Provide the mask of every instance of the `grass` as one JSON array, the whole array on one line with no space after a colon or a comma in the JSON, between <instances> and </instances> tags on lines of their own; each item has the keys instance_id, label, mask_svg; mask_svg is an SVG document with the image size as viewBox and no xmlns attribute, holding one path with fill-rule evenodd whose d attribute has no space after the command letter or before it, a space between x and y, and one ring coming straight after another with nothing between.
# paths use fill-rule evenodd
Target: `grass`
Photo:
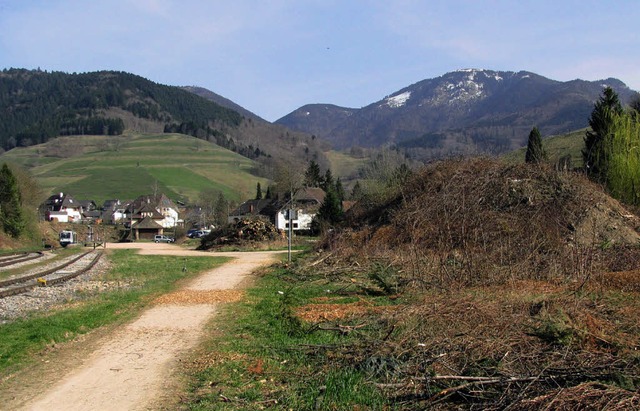
<instances>
[{"instance_id":1,"label":"grass","mask_svg":"<svg viewBox=\"0 0 640 411\"><path fill-rule=\"evenodd\" d=\"M359 169L362 168L367 161L367 158L357 158L342 152L332 150L326 153L326 155L330 163L330 167L334 176L345 177L356 175Z\"/></svg>"},{"instance_id":2,"label":"grass","mask_svg":"<svg viewBox=\"0 0 640 411\"><path fill-rule=\"evenodd\" d=\"M188 262L189 269L186 273L182 271L185 261L183 257L156 256L144 256L135 254L129 250L114 250L109 254L113 267L99 279L105 281L121 281L132 286L94 295L78 295L79 301L49 312L36 312L26 318L0 325L0 374L6 374L22 368L34 361L34 356L51 344L64 342L100 327L129 320L144 308L158 295L175 289L179 281L221 264L228 259L220 257L189 257Z\"/></svg>"},{"instance_id":3,"label":"grass","mask_svg":"<svg viewBox=\"0 0 640 411\"><path fill-rule=\"evenodd\" d=\"M190 384L181 409L198 410L252 410L265 408L307 410L399 409L406 410L426 409L450 388L460 395L443 395L442 409L480 409L491 404L517 402L523 398L536 398L557 388L557 384L570 390L592 380L607 385L608 390L623 389L622 395L632 397L640 384L637 374L639 356L635 352L638 342L637 294L604 289L594 282L581 295L571 294L571 284L554 284L543 281L517 283L492 287L464 287L449 292L405 290L392 297L374 293L366 286L368 269L338 275L332 270L309 270L295 260L293 266L281 265L269 269L247 293L244 301L228 305L225 311L209 325L210 338L193 359L189 368ZM513 376L539 376L522 384L475 385L467 381ZM359 311L359 307L387 309L386 313ZM436 378L443 376L462 376L460 381ZM305 309L316 310L320 316L307 316ZM549 377L555 373L564 377Z\"/></svg>"},{"instance_id":4,"label":"grass","mask_svg":"<svg viewBox=\"0 0 640 411\"><path fill-rule=\"evenodd\" d=\"M191 410L254 410L266 406L275 406L279 409L312 410L332 410L381 409L388 403L374 386L369 384L366 372L354 366L332 367L324 356L325 348L353 344L358 338L330 330L322 330L313 324L303 322L293 313L296 309L327 295L327 284L307 282L298 286L285 266L270 269L247 293L246 301L229 305L222 317L210 324L212 336L194 360L188 397L185 406Z\"/></svg>"},{"instance_id":5,"label":"grass","mask_svg":"<svg viewBox=\"0 0 640 411\"><path fill-rule=\"evenodd\" d=\"M253 197L257 181L266 187L268 181L250 174L255 165L253 161L211 143L188 136L176 134L131 134L123 137L89 136L62 137L40 145L15 149L0 155L0 161L10 161L28 168L46 193L68 192L78 199L92 199L100 204L108 198L132 199L140 195L152 192L156 186L174 200L196 201L200 192L209 189L220 191L231 201L239 201ZM119 141L117 147L113 141Z\"/></svg>"}]
</instances>

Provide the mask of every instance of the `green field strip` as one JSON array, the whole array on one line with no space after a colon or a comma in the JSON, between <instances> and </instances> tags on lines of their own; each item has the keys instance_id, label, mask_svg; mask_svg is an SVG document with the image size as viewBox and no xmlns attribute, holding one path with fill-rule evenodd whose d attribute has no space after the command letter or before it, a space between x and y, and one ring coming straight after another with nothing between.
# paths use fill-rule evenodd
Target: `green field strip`
<instances>
[{"instance_id":1,"label":"green field strip","mask_svg":"<svg viewBox=\"0 0 640 411\"><path fill-rule=\"evenodd\" d=\"M88 175L86 178L64 186L64 192L72 193L77 198L83 198L92 199L98 203L102 203L104 200L117 198L124 199L134 199L141 195L148 194L154 191L156 184L159 191L164 193L171 198L178 198L177 194L168 188L164 182L156 179L143 168L133 167L115 168L108 173L98 172L98 170L88 170Z\"/></svg>"},{"instance_id":2,"label":"green field strip","mask_svg":"<svg viewBox=\"0 0 640 411\"><path fill-rule=\"evenodd\" d=\"M109 140L117 137L92 136L72 137L61 137L59 142L71 147L75 144L81 145L83 151L71 157L49 157L45 154L52 152L50 144L60 144L54 141L41 145L13 150L2 155L3 159L19 164L29 169L47 195L59 192L68 193L79 199L92 199L99 203L107 199L131 199L152 192L154 187L174 199L195 202L203 190L214 190L222 193L231 201L242 201L255 195L256 183L260 182L266 188L268 180L251 175L256 162L209 142L178 134L140 135L127 135L125 142L121 136L116 150Z\"/></svg>"}]
</instances>

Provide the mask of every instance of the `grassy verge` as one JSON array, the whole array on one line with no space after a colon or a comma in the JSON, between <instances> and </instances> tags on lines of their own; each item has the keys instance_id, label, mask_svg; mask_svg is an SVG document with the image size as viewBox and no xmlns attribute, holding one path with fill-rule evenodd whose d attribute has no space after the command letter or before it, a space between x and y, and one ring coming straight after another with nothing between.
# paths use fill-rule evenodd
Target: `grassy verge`
<instances>
[{"instance_id":1,"label":"grassy verge","mask_svg":"<svg viewBox=\"0 0 640 411\"><path fill-rule=\"evenodd\" d=\"M337 288L315 278L300 282L291 269L283 266L269 269L247 293L243 302L230 305L223 315L217 318L211 326L212 336L193 361L193 366L189 371L192 383L183 408L191 410L253 410L273 406L279 409L312 410L381 409L388 403L374 386L369 383L366 372L358 367L345 365L337 367L327 353L339 347L357 345L361 339L359 333L377 332L377 330L367 330L354 318L342 317L339 327L332 327L323 321L304 321L300 319L301 311L319 301L326 302L327 295L331 295ZM375 307L392 303L387 297L364 297L340 296L337 301L348 310L354 304Z\"/></svg>"},{"instance_id":2,"label":"grassy verge","mask_svg":"<svg viewBox=\"0 0 640 411\"><path fill-rule=\"evenodd\" d=\"M0 374L11 372L21 368L32 361L33 356L50 344L63 342L102 326L128 320L150 303L158 295L175 289L179 281L221 264L228 259L220 257L191 257L187 260L183 257L157 256L144 256L135 254L130 250L113 250L109 255L112 262L112 268L98 279L102 281L127 283L127 287L95 295L78 296L80 300L47 313L35 313L29 317L0 326ZM185 273L182 269L185 264L189 267Z\"/></svg>"}]
</instances>

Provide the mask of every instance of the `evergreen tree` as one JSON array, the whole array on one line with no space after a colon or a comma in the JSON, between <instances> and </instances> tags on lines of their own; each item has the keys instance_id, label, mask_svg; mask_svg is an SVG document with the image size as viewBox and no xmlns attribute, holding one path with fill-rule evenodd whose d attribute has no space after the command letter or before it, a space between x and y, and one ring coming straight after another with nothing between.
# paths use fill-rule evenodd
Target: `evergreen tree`
<instances>
[{"instance_id":1,"label":"evergreen tree","mask_svg":"<svg viewBox=\"0 0 640 411\"><path fill-rule=\"evenodd\" d=\"M255 199L257 200L261 200L263 197L263 195L260 182L257 183L256 191L256 195Z\"/></svg>"},{"instance_id":2,"label":"evergreen tree","mask_svg":"<svg viewBox=\"0 0 640 411\"><path fill-rule=\"evenodd\" d=\"M317 187L321 184L322 178L320 172L320 168L318 164L313 160L311 160L307 169L305 173L304 185L307 187Z\"/></svg>"},{"instance_id":3,"label":"evergreen tree","mask_svg":"<svg viewBox=\"0 0 640 411\"><path fill-rule=\"evenodd\" d=\"M335 186L335 190L337 195L340 202L344 201L346 197L346 194L340 178L339 177L336 181Z\"/></svg>"},{"instance_id":4,"label":"evergreen tree","mask_svg":"<svg viewBox=\"0 0 640 411\"><path fill-rule=\"evenodd\" d=\"M0 171L0 223L4 232L15 238L19 237L25 227L25 221L22 213L21 194L15 177L5 162Z\"/></svg>"},{"instance_id":5,"label":"evergreen tree","mask_svg":"<svg viewBox=\"0 0 640 411\"><path fill-rule=\"evenodd\" d=\"M606 174L606 170L608 161L606 157L606 143L611 137L611 128L614 117L622 114L623 110L618 97L614 90L610 87L606 87L601 97L595 104L589 119L589 125L591 130L586 132L584 141L585 147L582 152L585 166L588 175L600 182Z\"/></svg>"},{"instance_id":6,"label":"evergreen tree","mask_svg":"<svg viewBox=\"0 0 640 411\"><path fill-rule=\"evenodd\" d=\"M352 189L351 194L351 199L356 201L361 199L364 194L364 192L362 187L359 181L356 181L356 182Z\"/></svg>"},{"instance_id":7,"label":"evergreen tree","mask_svg":"<svg viewBox=\"0 0 640 411\"><path fill-rule=\"evenodd\" d=\"M330 169L327 169L320 185L321 188L326 192L327 192L335 188L334 185L334 179L332 173Z\"/></svg>"},{"instance_id":8,"label":"evergreen tree","mask_svg":"<svg viewBox=\"0 0 640 411\"><path fill-rule=\"evenodd\" d=\"M267 189L265 196L265 199L272 199L272 195L271 186L268 186Z\"/></svg>"},{"instance_id":9,"label":"evergreen tree","mask_svg":"<svg viewBox=\"0 0 640 411\"><path fill-rule=\"evenodd\" d=\"M547 155L545 150L542 144L542 140L541 135L537 127L533 127L533 128L529 134L527 148L525 156L525 163L532 163L537 164L547 159Z\"/></svg>"},{"instance_id":10,"label":"evergreen tree","mask_svg":"<svg viewBox=\"0 0 640 411\"><path fill-rule=\"evenodd\" d=\"M342 205L334 188L330 188L326 193L324 200L316 216L317 220L331 224L335 224L341 220L343 214Z\"/></svg>"}]
</instances>

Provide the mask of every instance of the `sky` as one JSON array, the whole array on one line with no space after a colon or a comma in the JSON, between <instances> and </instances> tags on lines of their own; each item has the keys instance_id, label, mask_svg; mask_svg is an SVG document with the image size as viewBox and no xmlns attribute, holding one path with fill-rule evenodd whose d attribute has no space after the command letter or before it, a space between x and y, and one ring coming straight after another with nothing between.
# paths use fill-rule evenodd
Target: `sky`
<instances>
[{"instance_id":1,"label":"sky","mask_svg":"<svg viewBox=\"0 0 640 411\"><path fill-rule=\"evenodd\" d=\"M131 72L158 83L179 86L194 85L204 87L231 100L267 120L274 121L306 104L325 103L354 108L366 106L421 80L438 77L448 72L468 68L508 71L530 71L555 80L619 78L634 90L640 90L640 0L474 0L69 0L0 0L0 68L22 68L73 73L107 70Z\"/></svg>"}]
</instances>

